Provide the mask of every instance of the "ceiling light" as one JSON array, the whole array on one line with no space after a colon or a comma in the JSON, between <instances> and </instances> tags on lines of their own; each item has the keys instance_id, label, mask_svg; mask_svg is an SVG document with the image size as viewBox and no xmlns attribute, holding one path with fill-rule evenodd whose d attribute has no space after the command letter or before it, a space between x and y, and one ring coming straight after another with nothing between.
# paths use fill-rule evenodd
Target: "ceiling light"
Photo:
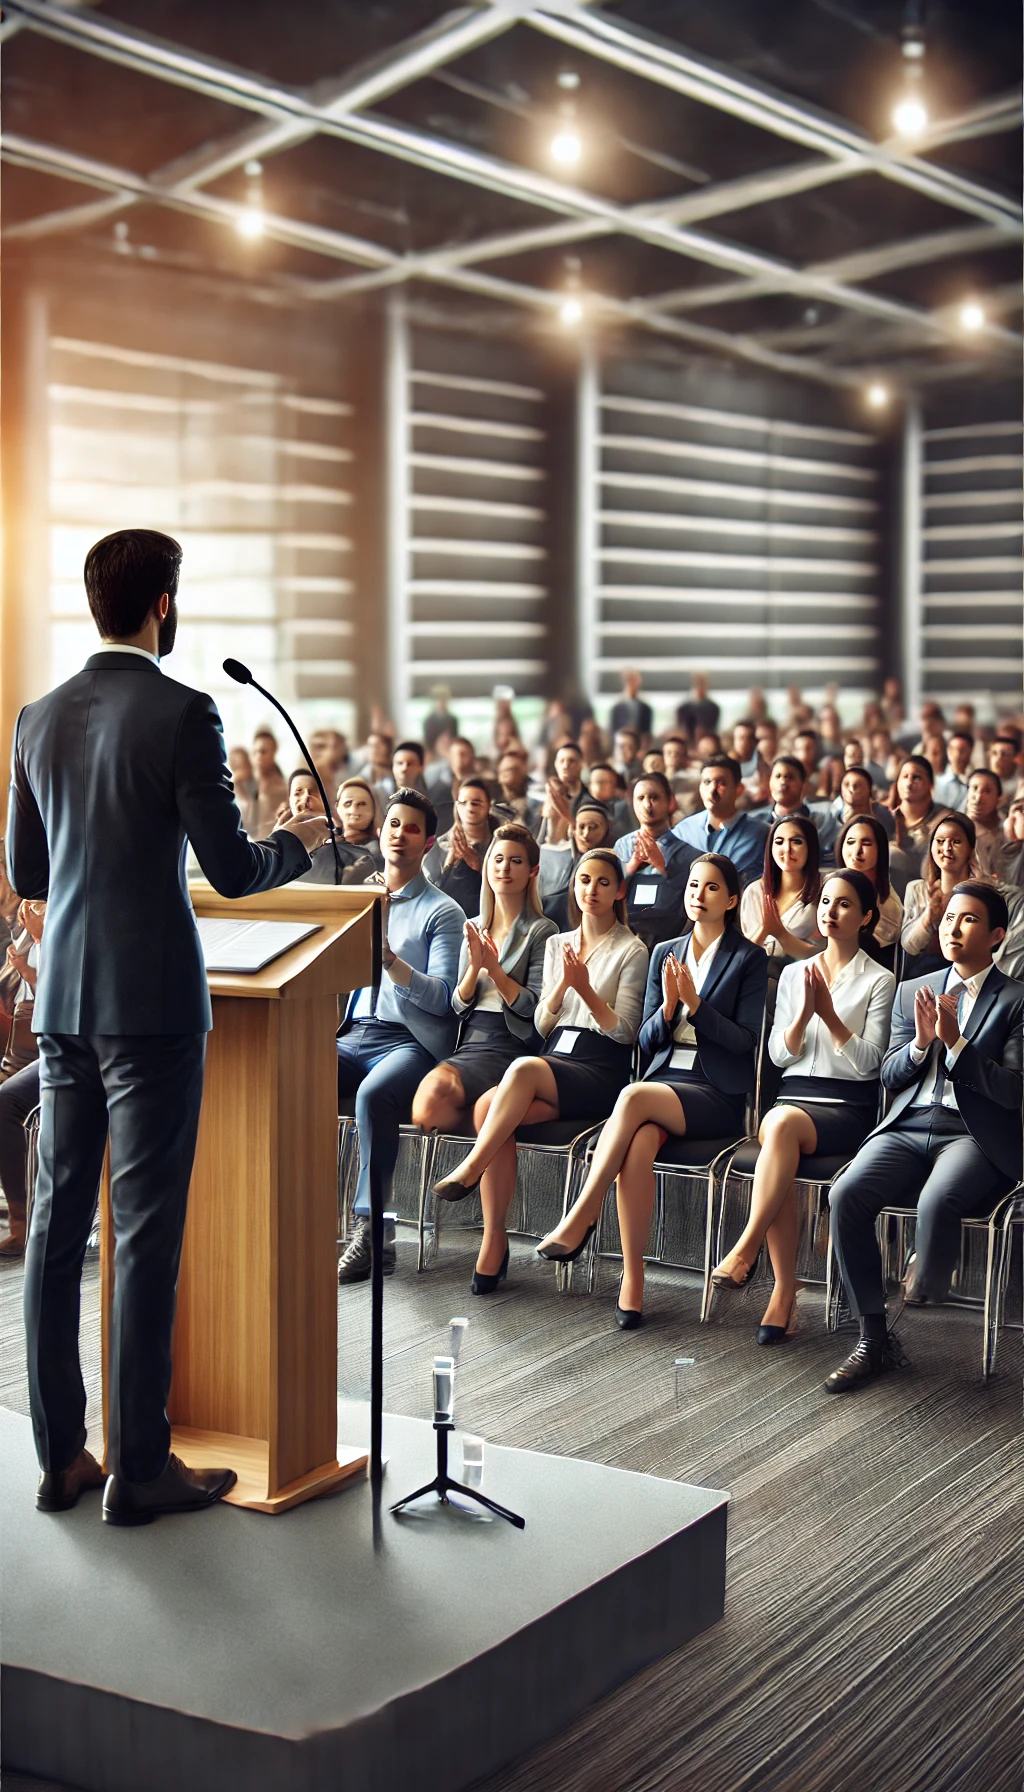
<instances>
[{"instance_id":1,"label":"ceiling light","mask_svg":"<svg viewBox=\"0 0 1024 1792\"><path fill-rule=\"evenodd\" d=\"M264 213L261 208L249 205L236 216L235 225L238 234L245 239L252 241L257 240L263 236L265 227Z\"/></svg>"},{"instance_id":2,"label":"ceiling light","mask_svg":"<svg viewBox=\"0 0 1024 1792\"><path fill-rule=\"evenodd\" d=\"M904 95L894 108L892 115L893 126L900 136L912 140L921 137L926 130L929 122L929 115L923 100L918 93L910 92Z\"/></svg>"},{"instance_id":3,"label":"ceiling light","mask_svg":"<svg viewBox=\"0 0 1024 1792\"><path fill-rule=\"evenodd\" d=\"M892 123L898 135L914 141L923 135L929 123L929 116L923 90L926 42L920 19L911 19L901 30L901 51L904 72L903 91L893 110Z\"/></svg>"},{"instance_id":4,"label":"ceiling light","mask_svg":"<svg viewBox=\"0 0 1024 1792\"><path fill-rule=\"evenodd\" d=\"M582 151L581 140L574 130L562 127L552 139L550 145L550 153L553 159L562 166L573 167L579 162Z\"/></svg>"},{"instance_id":5,"label":"ceiling light","mask_svg":"<svg viewBox=\"0 0 1024 1792\"><path fill-rule=\"evenodd\" d=\"M868 406L872 409L879 410L885 409L889 401L889 392L887 387L879 382L874 382L867 388L866 397Z\"/></svg>"},{"instance_id":6,"label":"ceiling light","mask_svg":"<svg viewBox=\"0 0 1024 1792\"><path fill-rule=\"evenodd\" d=\"M584 314L584 307L582 301L578 296L570 294L564 298L559 308L559 320L565 328L575 328L582 322Z\"/></svg>"},{"instance_id":7,"label":"ceiling light","mask_svg":"<svg viewBox=\"0 0 1024 1792\"><path fill-rule=\"evenodd\" d=\"M959 316L960 327L967 333L974 333L983 328L986 320L984 309L980 303L974 300L964 302L960 309Z\"/></svg>"}]
</instances>

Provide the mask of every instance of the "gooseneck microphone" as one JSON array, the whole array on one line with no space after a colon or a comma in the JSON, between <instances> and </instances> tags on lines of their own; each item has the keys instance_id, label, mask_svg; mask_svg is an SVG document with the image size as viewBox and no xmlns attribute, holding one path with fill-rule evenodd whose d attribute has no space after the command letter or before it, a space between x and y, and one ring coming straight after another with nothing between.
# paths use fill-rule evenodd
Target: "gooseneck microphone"
<instances>
[{"instance_id":1,"label":"gooseneck microphone","mask_svg":"<svg viewBox=\"0 0 1024 1792\"><path fill-rule=\"evenodd\" d=\"M322 800L335 861L335 885L342 883L343 867L338 845L332 809L324 785L307 747L292 718L278 699L255 679L249 669L238 660L230 658L223 661L223 669L231 679L240 684L252 686L270 702L285 720L315 781Z\"/></svg>"}]
</instances>

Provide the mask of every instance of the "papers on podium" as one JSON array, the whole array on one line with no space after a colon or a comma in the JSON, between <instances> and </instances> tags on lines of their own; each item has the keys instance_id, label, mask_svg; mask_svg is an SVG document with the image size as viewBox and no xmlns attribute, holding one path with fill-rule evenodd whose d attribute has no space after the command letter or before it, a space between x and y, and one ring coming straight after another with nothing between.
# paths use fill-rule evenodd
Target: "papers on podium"
<instances>
[{"instance_id":1,"label":"papers on podium","mask_svg":"<svg viewBox=\"0 0 1024 1792\"><path fill-rule=\"evenodd\" d=\"M256 973L311 935L321 930L320 924L261 920L239 920L199 917L196 922L207 972L236 973Z\"/></svg>"}]
</instances>

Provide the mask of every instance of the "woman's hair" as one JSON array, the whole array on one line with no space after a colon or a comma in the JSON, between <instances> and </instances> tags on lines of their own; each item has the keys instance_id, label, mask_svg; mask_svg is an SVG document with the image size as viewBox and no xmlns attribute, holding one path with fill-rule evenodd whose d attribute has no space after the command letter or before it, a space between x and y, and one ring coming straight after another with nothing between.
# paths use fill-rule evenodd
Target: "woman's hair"
<instances>
[{"instance_id":1,"label":"woman's hair","mask_svg":"<svg viewBox=\"0 0 1024 1792\"><path fill-rule=\"evenodd\" d=\"M843 826L836 840L835 846L836 872L844 871L843 848L847 837L854 827L867 827L872 830L876 845L876 888L879 905L887 901L890 891L889 840L884 828L874 815L855 815ZM855 873L859 877L865 877L864 873Z\"/></svg>"},{"instance_id":2,"label":"woman's hair","mask_svg":"<svg viewBox=\"0 0 1024 1792\"><path fill-rule=\"evenodd\" d=\"M605 826L606 838L602 845L608 844L607 837L611 831L611 821L606 807L595 799L582 800L574 812L572 828L583 813L592 812L600 816ZM573 838L571 851L575 852L575 838ZM588 851L600 849L596 847L585 849Z\"/></svg>"},{"instance_id":3,"label":"woman's hair","mask_svg":"<svg viewBox=\"0 0 1024 1792\"><path fill-rule=\"evenodd\" d=\"M697 856L690 864L689 871L701 864L710 864L718 871L727 888L729 895L738 899L732 908L726 911L724 918L725 925L739 927L740 904L739 899L741 892L739 876L733 861L724 855L712 852L706 852Z\"/></svg>"},{"instance_id":4,"label":"woman's hair","mask_svg":"<svg viewBox=\"0 0 1024 1792\"><path fill-rule=\"evenodd\" d=\"M494 832L484 855L482 869L480 906L480 919L483 926L489 929L493 919L495 899L488 873L490 860L497 844L504 841L522 848L532 870L540 864L540 847L529 829L517 822L500 825ZM540 900L537 877L531 877L524 893L523 912L541 917L544 911Z\"/></svg>"},{"instance_id":5,"label":"woman's hair","mask_svg":"<svg viewBox=\"0 0 1024 1792\"><path fill-rule=\"evenodd\" d=\"M370 798L373 814L373 821L367 838L378 837L382 821L382 817L378 802L376 793L372 785L365 779L357 776L344 779L338 789L336 800L338 809L340 814L341 799L345 790L352 787L359 788Z\"/></svg>"},{"instance_id":6,"label":"woman's hair","mask_svg":"<svg viewBox=\"0 0 1024 1792\"><path fill-rule=\"evenodd\" d=\"M571 927L575 928L581 925L581 913L575 895L576 878L581 867L591 861L598 861L615 871L619 891L614 904L615 919L623 925L628 927L625 879L622 862L612 849L606 847L590 848L582 854L573 869L567 897L567 912Z\"/></svg>"},{"instance_id":7,"label":"woman's hair","mask_svg":"<svg viewBox=\"0 0 1024 1792\"><path fill-rule=\"evenodd\" d=\"M879 922L880 904L878 892L864 873L849 869L837 867L827 873L822 882L822 893L829 882L842 878L854 890L864 915L870 918L869 927L860 929L860 945L871 956L881 963L880 950L875 939L875 930Z\"/></svg>"},{"instance_id":8,"label":"woman's hair","mask_svg":"<svg viewBox=\"0 0 1024 1792\"><path fill-rule=\"evenodd\" d=\"M923 875L929 894L942 875L933 855L933 846L939 829L948 824L954 824L968 842L969 858L965 874L969 878L976 878L980 872L975 856L976 844L976 830L974 824L966 814L958 811L949 811L936 821L929 832L927 850L923 864Z\"/></svg>"},{"instance_id":9,"label":"woman's hair","mask_svg":"<svg viewBox=\"0 0 1024 1792\"><path fill-rule=\"evenodd\" d=\"M773 845L779 830L784 826L796 826L807 845L807 855L800 901L806 905L816 900L819 884L820 840L816 826L808 816L778 817L772 823L766 840L762 884L765 893L777 898L781 884L782 873L773 856Z\"/></svg>"}]
</instances>

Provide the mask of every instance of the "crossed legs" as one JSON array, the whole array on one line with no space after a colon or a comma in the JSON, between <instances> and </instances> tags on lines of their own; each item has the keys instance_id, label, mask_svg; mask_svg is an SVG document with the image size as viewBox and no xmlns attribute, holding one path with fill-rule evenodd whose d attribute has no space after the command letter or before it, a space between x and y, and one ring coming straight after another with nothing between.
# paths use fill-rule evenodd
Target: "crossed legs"
<instances>
[{"instance_id":1,"label":"crossed legs","mask_svg":"<svg viewBox=\"0 0 1024 1792\"><path fill-rule=\"evenodd\" d=\"M467 1186L479 1180L485 1230L475 1268L482 1273L493 1274L499 1270L507 1243L507 1218L516 1187L516 1153L515 1132L520 1125L549 1123L559 1117L557 1087L550 1065L543 1057L525 1057L515 1060L496 1087L479 1098L473 1109L473 1121L478 1135L475 1145L451 1178Z\"/></svg>"}]
</instances>

